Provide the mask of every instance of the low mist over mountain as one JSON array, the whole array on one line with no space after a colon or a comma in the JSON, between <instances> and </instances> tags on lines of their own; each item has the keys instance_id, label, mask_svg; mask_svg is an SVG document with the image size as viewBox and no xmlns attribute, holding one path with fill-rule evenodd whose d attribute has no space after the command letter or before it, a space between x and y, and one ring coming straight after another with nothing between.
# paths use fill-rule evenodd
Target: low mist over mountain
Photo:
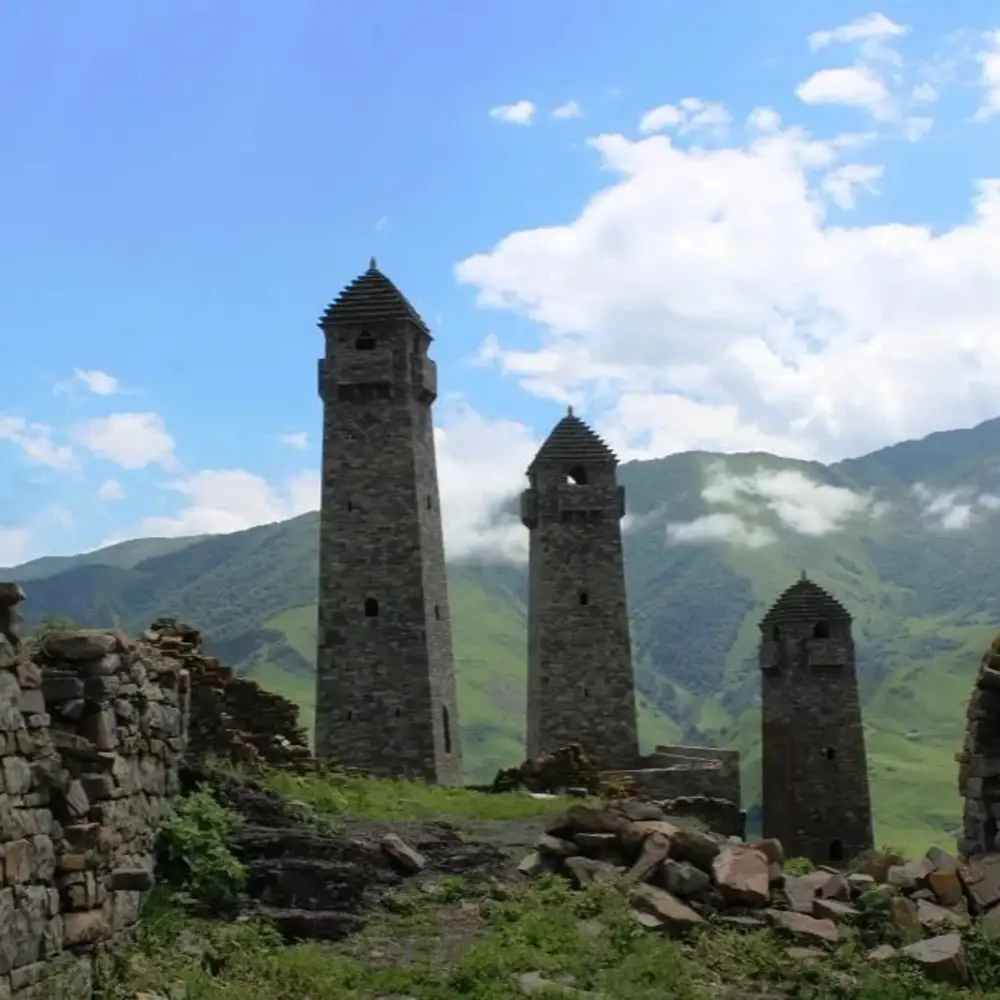
<instances>
[{"instance_id":1,"label":"low mist over mountain","mask_svg":"<svg viewBox=\"0 0 1000 1000\"><path fill-rule=\"evenodd\" d=\"M906 846L955 830L960 816L953 754L960 747L965 708L979 655L997 625L1000 572L1000 419L970 429L941 433L828 466L758 454L689 453L622 466L619 479L627 489L626 560L644 742L708 742L736 746L744 753L746 801L753 807L759 790L757 621L769 603L804 570L854 614L879 840ZM235 534L187 539L138 539L82 556L42 559L1 573L26 584L28 622L55 616L94 626L114 623L134 633L160 614L175 614L201 628L213 653L299 702L311 723L318 517L309 515ZM525 566L514 563L461 562L450 565L451 600L468 777L481 781L522 756L525 664Z\"/></svg>"}]
</instances>

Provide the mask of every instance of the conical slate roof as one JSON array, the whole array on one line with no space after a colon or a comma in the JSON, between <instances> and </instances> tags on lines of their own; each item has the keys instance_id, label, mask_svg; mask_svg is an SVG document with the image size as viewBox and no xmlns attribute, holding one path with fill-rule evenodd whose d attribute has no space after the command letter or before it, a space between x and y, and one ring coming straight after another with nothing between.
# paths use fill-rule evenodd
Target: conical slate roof
<instances>
[{"instance_id":1,"label":"conical slate roof","mask_svg":"<svg viewBox=\"0 0 1000 1000\"><path fill-rule=\"evenodd\" d=\"M418 313L394 284L378 270L375 259L371 258L368 270L348 285L328 307L319 321L319 327L339 324L360 325L369 322L408 320L429 336L430 331Z\"/></svg>"},{"instance_id":2,"label":"conical slate roof","mask_svg":"<svg viewBox=\"0 0 1000 1000\"><path fill-rule=\"evenodd\" d=\"M807 578L803 572L801 579L785 590L768 611L760 623L761 630L775 623L797 621L851 621L851 615L841 603L829 593Z\"/></svg>"},{"instance_id":3,"label":"conical slate roof","mask_svg":"<svg viewBox=\"0 0 1000 1000\"><path fill-rule=\"evenodd\" d=\"M584 464L594 462L617 462L617 457L607 444L582 420L569 408L566 415L560 420L542 445L529 467L530 471L541 465L565 465L570 466L576 463Z\"/></svg>"}]
</instances>

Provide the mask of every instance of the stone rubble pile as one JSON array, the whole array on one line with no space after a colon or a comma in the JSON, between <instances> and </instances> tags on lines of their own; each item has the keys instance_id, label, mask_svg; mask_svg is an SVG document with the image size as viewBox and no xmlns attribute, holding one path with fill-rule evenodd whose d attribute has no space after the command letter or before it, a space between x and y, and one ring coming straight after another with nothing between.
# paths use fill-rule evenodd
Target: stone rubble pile
<instances>
[{"instance_id":1,"label":"stone rubble pile","mask_svg":"<svg viewBox=\"0 0 1000 1000\"><path fill-rule=\"evenodd\" d=\"M520 790L536 793L561 793L607 797L628 797L633 791L628 782L610 781L603 777L597 763L585 753L580 744L574 743L527 760L520 765L498 771L490 790L496 794Z\"/></svg>"},{"instance_id":2,"label":"stone rubble pile","mask_svg":"<svg viewBox=\"0 0 1000 1000\"><path fill-rule=\"evenodd\" d=\"M874 963L906 958L921 966L931 979L967 985L970 973L962 935L976 924L983 933L1000 935L1000 854L966 864L934 847L924 857L903 864L900 858L876 855L850 873L822 867L805 874L786 873L782 845L775 839L749 844L667 815L663 809L650 803L623 801L596 808L580 804L551 819L533 851L521 862L520 871L529 878L550 870L566 877L581 887L596 883L622 886L628 893L635 920L650 930L676 934L714 927L751 931L769 927L789 939L789 955L805 962L820 960L824 952L849 936L856 935Z\"/></svg>"},{"instance_id":3,"label":"stone rubble pile","mask_svg":"<svg viewBox=\"0 0 1000 1000\"><path fill-rule=\"evenodd\" d=\"M253 767L260 763L305 770L313 764L308 738L299 725L297 706L281 696L264 690L256 682L236 675L216 658L204 653L200 631L171 617L156 619L141 636L140 643L186 670L190 677L190 726L188 736L188 754L193 760L212 755Z\"/></svg>"},{"instance_id":4,"label":"stone rubble pile","mask_svg":"<svg viewBox=\"0 0 1000 1000\"><path fill-rule=\"evenodd\" d=\"M16 634L17 617L10 612L25 596L17 587L2 585L0 603L7 602L0 629L0 998L91 997L93 954L136 923L142 893L153 885L155 825L179 787L179 768L184 749L184 672L173 662L147 656L119 632L85 630L51 633L36 643L22 643Z\"/></svg>"}]
</instances>

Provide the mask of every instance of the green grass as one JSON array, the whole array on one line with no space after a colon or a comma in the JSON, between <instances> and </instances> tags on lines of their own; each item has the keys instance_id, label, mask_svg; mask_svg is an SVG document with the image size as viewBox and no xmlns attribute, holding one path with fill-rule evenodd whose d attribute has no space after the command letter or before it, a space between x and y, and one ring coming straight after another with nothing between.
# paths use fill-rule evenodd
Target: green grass
<instances>
[{"instance_id":1,"label":"green grass","mask_svg":"<svg viewBox=\"0 0 1000 1000\"><path fill-rule=\"evenodd\" d=\"M639 929L620 890L608 888L576 892L552 878L488 895L458 881L436 893L398 893L358 939L333 946L313 942L286 947L268 927L254 923L217 923L189 918L161 890L150 899L135 941L106 959L100 986L102 1000L129 1000L143 992L202 1000L369 1000L406 996L418 1000L511 1000L525 996L517 980L532 974L613 1000L725 1000L769 994L813 1000L936 1000L996 997L1000 978L985 949L973 941L974 964L984 980L971 992L931 984L915 969L901 960L876 969L850 941L814 965L786 955L788 943L767 932L742 934L712 929L682 942Z\"/></svg>"}]
</instances>

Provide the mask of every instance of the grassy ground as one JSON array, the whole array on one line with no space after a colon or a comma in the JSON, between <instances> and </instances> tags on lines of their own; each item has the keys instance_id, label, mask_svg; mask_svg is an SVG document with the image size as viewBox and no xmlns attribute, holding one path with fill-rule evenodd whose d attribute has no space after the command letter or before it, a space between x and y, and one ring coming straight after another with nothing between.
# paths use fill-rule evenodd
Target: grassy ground
<instances>
[{"instance_id":1,"label":"grassy ground","mask_svg":"<svg viewBox=\"0 0 1000 1000\"><path fill-rule=\"evenodd\" d=\"M287 945L268 927L254 922L197 920L183 911L168 889L152 893L134 941L103 961L99 1000L132 1000L140 996L216 1000L507 1000L527 995L614 1000L917 1000L1000 997L1000 961L987 942L974 937L969 941L970 963L979 980L971 992L930 984L920 971L901 960L876 967L865 956L859 943L849 940L817 961L788 953L789 942L761 930L750 934L711 928L680 942L638 927L623 890L608 886L577 893L556 877L502 882L425 874L385 898L363 933L341 942ZM331 817L348 812L369 819L414 820L447 816L517 822L566 803L515 794L498 796L367 778L292 777L270 772L263 780L272 788ZM539 988L539 980L555 984L555 993ZM582 992L561 994L559 984Z\"/></svg>"}]
</instances>

